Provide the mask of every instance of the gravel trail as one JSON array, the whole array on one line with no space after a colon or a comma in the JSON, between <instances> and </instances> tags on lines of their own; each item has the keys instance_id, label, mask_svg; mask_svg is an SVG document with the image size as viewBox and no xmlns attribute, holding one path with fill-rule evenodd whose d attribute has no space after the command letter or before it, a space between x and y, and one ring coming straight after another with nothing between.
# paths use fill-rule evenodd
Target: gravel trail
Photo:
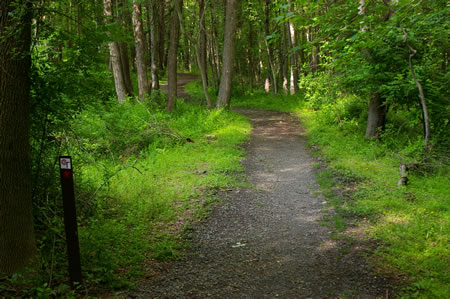
<instances>
[{"instance_id":1,"label":"gravel trail","mask_svg":"<svg viewBox=\"0 0 450 299\"><path fill-rule=\"evenodd\" d=\"M254 187L236 188L222 196L224 202L216 207L208 219L195 227L192 241L193 247L188 249L181 260L160 265L160 269L140 284L130 297L157 298L384 298L390 293L387 280L373 275L361 254L363 250L355 245L350 251L343 253L336 242L330 239L330 228L321 225L323 199L317 195L318 187L315 182L314 161L306 148L306 141L296 119L288 114L261 110L235 109L251 119L253 127L251 139L245 146L247 153L243 162L249 181Z\"/></svg>"}]
</instances>

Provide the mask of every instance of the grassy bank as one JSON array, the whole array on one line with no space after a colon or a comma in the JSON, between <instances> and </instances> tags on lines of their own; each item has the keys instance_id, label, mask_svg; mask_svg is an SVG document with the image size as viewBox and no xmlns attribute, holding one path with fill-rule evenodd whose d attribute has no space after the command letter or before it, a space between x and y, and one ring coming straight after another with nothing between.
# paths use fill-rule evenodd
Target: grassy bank
<instances>
[{"instance_id":1,"label":"grassy bank","mask_svg":"<svg viewBox=\"0 0 450 299\"><path fill-rule=\"evenodd\" d=\"M58 154L71 155L73 159L83 279L83 286L78 287L78 294L101 294L112 289L133 288L133 281L141 274L145 261L149 259L167 260L177 259L186 242L181 236L183 232L190 229L190 224L206 217L212 202L217 201L215 194L219 190L236 183L243 150L238 146L249 137L250 125L247 119L232 112L219 110L209 111L203 106L178 101L176 111L168 113L159 105L151 101L142 103L130 102L120 105L112 99L109 103L93 104L76 115L65 130L55 133L55 138L59 143ZM0 293L10 296L41 297L75 295L69 288L60 195L57 189L48 194L46 205L38 208L36 213L45 226L37 226L41 267L37 280L25 281L26 289L17 285L23 278L16 276L12 277L7 285L0 285ZM53 177L57 177L56 167Z\"/></svg>"},{"instance_id":2,"label":"grassy bank","mask_svg":"<svg viewBox=\"0 0 450 299\"><path fill-rule=\"evenodd\" d=\"M351 182L350 200L334 202L338 215L334 218L337 230L343 230L345 225L341 220L350 217L360 223L370 223L368 230L370 238L377 241L377 249L371 253L370 260L382 274L399 278L406 284L403 292L405 298L450 298L450 252L449 248L450 240L449 211L450 201L448 185L450 178L448 168L440 157L429 158L426 163L421 163L421 141L405 143L388 141L396 137L386 135L383 141L366 141L363 136L363 124L354 120L342 121L334 124L328 120L334 116L341 103L314 111L302 100L302 96L295 97L279 96L258 93L234 99L233 105L283 111L296 114L307 131L310 145L314 147L325 161L328 170L321 172L318 179L333 194L328 194L328 198L336 198L335 193L349 188L345 181ZM400 177L399 167L401 163L413 163L418 162L416 167L409 172L409 185L398 188L397 183ZM337 185L333 173L341 179Z\"/></svg>"}]
</instances>

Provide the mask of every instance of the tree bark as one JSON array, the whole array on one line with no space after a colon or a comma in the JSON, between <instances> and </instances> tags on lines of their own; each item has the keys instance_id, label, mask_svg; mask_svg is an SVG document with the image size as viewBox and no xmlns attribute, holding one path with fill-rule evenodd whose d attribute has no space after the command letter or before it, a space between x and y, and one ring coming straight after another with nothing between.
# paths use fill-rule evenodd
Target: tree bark
<instances>
[{"instance_id":1,"label":"tree bark","mask_svg":"<svg viewBox=\"0 0 450 299\"><path fill-rule=\"evenodd\" d=\"M171 111L175 108L176 104L177 90L177 58L179 38L179 29L180 25L178 16L177 11L181 10L182 0L174 0L174 6L172 12L170 23L170 31L168 57L168 102L166 108L167 111Z\"/></svg>"},{"instance_id":2,"label":"tree bark","mask_svg":"<svg viewBox=\"0 0 450 299\"><path fill-rule=\"evenodd\" d=\"M125 84L127 96L134 97L134 93L133 86L131 81L130 66L130 61L129 57L128 44L124 41L119 42L120 60L122 68L122 72ZM119 15L119 19L121 20L123 28L126 32L128 28L129 10L128 3L124 0L119 0L119 8L120 6Z\"/></svg>"},{"instance_id":3,"label":"tree bark","mask_svg":"<svg viewBox=\"0 0 450 299\"><path fill-rule=\"evenodd\" d=\"M200 44L199 48L200 56L200 66L199 66L201 70L205 75L205 81L207 86L209 85L207 71L207 58L206 37L206 23L205 18L206 20L205 11L205 0L199 0L199 6L200 28Z\"/></svg>"},{"instance_id":4,"label":"tree bark","mask_svg":"<svg viewBox=\"0 0 450 299\"><path fill-rule=\"evenodd\" d=\"M287 95L289 94L289 88L288 84L289 80L288 72L289 68L289 61L286 57L286 52L287 54L289 50L288 43L288 36L287 32L288 28L288 25L282 24L280 28L282 35L280 46L279 54L280 68L280 73L282 77L282 86L284 94Z\"/></svg>"},{"instance_id":5,"label":"tree bark","mask_svg":"<svg viewBox=\"0 0 450 299\"><path fill-rule=\"evenodd\" d=\"M372 93L369 103L368 114L368 119L365 136L367 139L374 138L378 138L383 130L384 132L385 122L386 116L388 111L388 107L386 104L384 99L377 93Z\"/></svg>"},{"instance_id":6,"label":"tree bark","mask_svg":"<svg viewBox=\"0 0 450 299\"><path fill-rule=\"evenodd\" d=\"M424 142L425 148L426 150L430 137L430 125L428 112L422 86L418 80L417 79L414 69L412 61L413 57L416 55L417 51L408 44L408 35L405 29L403 27L402 30L404 34L404 41L406 45L412 53L410 54L409 59L409 64L411 73L414 81L418 89L419 95L420 100L422 108L424 120L424 129L425 133Z\"/></svg>"},{"instance_id":7,"label":"tree bark","mask_svg":"<svg viewBox=\"0 0 450 299\"><path fill-rule=\"evenodd\" d=\"M379 138L381 133L384 131L386 121L386 117L388 110L389 106L387 105L386 100L382 97L378 91L372 91L370 97L368 111L368 120L366 128L365 137L367 139L375 138ZM366 4L365 0L360 0L359 12L357 13L360 15L366 16ZM361 32L367 32L368 30L363 20L361 23ZM366 55L366 56L371 57L370 51L366 49L362 49ZM385 19L386 22L389 19Z\"/></svg>"},{"instance_id":8,"label":"tree bark","mask_svg":"<svg viewBox=\"0 0 450 299\"><path fill-rule=\"evenodd\" d=\"M272 86L274 95L278 93L278 89L276 77L276 72L275 67L273 61L274 58L272 45L268 43L267 38L271 33L270 30L270 6L271 2L270 0L266 0L265 3L265 36L266 34L265 43L267 51L268 78L270 79L270 83L266 82L266 89L267 93L270 86L271 84Z\"/></svg>"},{"instance_id":9,"label":"tree bark","mask_svg":"<svg viewBox=\"0 0 450 299\"><path fill-rule=\"evenodd\" d=\"M111 65L112 67L116 92L119 103L123 103L126 97L126 89L121 62L120 51L119 43L115 41L111 41L109 44ZM106 17L105 23L111 24L113 23L112 16L113 18L112 4L112 0L104 0L104 13Z\"/></svg>"},{"instance_id":10,"label":"tree bark","mask_svg":"<svg viewBox=\"0 0 450 299\"><path fill-rule=\"evenodd\" d=\"M230 105L232 86L232 80L234 63L235 45L236 39L237 9L240 0L228 0L226 10L226 17L224 39L223 59L222 68L222 72L217 103L217 107L220 108L224 107L228 109Z\"/></svg>"},{"instance_id":11,"label":"tree bark","mask_svg":"<svg viewBox=\"0 0 450 299\"><path fill-rule=\"evenodd\" d=\"M159 77L158 73L159 67L159 56L158 33L159 31L157 19L158 15L158 8L157 1L152 1L151 8L150 32L150 42L151 64L152 88L155 90L159 90L160 86L159 85Z\"/></svg>"},{"instance_id":12,"label":"tree bark","mask_svg":"<svg viewBox=\"0 0 450 299\"><path fill-rule=\"evenodd\" d=\"M138 0L133 0L133 8L132 15L134 31L135 42L136 54L137 74L138 80L138 87L139 99L142 100L151 93L151 89L148 80L145 50L143 29L141 17L141 5L136 1Z\"/></svg>"},{"instance_id":13,"label":"tree bark","mask_svg":"<svg viewBox=\"0 0 450 299\"><path fill-rule=\"evenodd\" d=\"M296 47L296 37L294 25L289 19L288 23L289 31L289 42L291 51L290 58L291 61L290 66L290 92L291 94L295 94L299 92L298 80L297 57L296 50L293 49ZM291 0L289 0L289 12L293 12L294 8L293 4ZM313 62L314 60L314 54L313 52Z\"/></svg>"},{"instance_id":14,"label":"tree bark","mask_svg":"<svg viewBox=\"0 0 450 299\"><path fill-rule=\"evenodd\" d=\"M164 0L158 0L160 1L153 0L159 3L158 8L158 35L159 33L158 41L158 45L159 51L158 49L159 61L158 59L159 65L159 69L161 70L164 68L165 64L165 38L166 32L165 17L165 13L166 1Z\"/></svg>"},{"instance_id":15,"label":"tree bark","mask_svg":"<svg viewBox=\"0 0 450 299\"><path fill-rule=\"evenodd\" d=\"M36 266L36 245L33 224L31 192L31 163L29 139L30 129L30 113L29 109L30 91L30 83L29 74L31 63L30 55L31 33L31 1L23 1L2 0L0 4L0 124L0 262L0 278L22 271L26 267Z\"/></svg>"}]
</instances>

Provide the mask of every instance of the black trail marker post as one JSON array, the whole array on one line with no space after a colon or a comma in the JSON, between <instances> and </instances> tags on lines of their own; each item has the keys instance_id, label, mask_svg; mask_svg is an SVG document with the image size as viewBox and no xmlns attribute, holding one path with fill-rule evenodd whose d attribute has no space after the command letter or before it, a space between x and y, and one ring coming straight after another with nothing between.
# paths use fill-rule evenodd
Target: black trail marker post
<instances>
[{"instance_id":1,"label":"black trail marker post","mask_svg":"<svg viewBox=\"0 0 450 299\"><path fill-rule=\"evenodd\" d=\"M77 227L77 220L75 203L74 188L73 175L72 160L70 156L59 156L60 174L62 190L64 216L64 220L66 236L69 271L70 279L73 285L75 283L82 284L81 271L80 253Z\"/></svg>"}]
</instances>

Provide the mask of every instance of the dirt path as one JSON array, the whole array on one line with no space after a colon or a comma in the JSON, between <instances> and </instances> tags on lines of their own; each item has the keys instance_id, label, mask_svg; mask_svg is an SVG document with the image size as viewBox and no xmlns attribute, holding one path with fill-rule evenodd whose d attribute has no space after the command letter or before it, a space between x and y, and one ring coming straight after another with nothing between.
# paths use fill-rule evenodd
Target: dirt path
<instances>
[{"instance_id":1,"label":"dirt path","mask_svg":"<svg viewBox=\"0 0 450 299\"><path fill-rule=\"evenodd\" d=\"M177 73L177 95L180 99L181 98L189 99L190 96L185 92L184 87L187 84L193 81L199 80L200 76L196 74L184 73ZM161 84L160 86L162 91L167 92L168 86L168 84Z\"/></svg>"},{"instance_id":2,"label":"dirt path","mask_svg":"<svg viewBox=\"0 0 450 299\"><path fill-rule=\"evenodd\" d=\"M300 298L378 298L386 296L387 283L384 279L373 276L361 255L361 250L356 246L347 252L342 252L336 242L330 239L330 229L321 225L323 199L316 195L318 188L315 182L313 160L305 147L305 139L298 125L298 120L287 114L267 111L236 109L250 118L254 127L250 141L246 146L247 153L244 165L250 182L255 188L237 188L223 196L223 204L216 208L209 219L195 228L192 241L193 248L188 249L182 260L169 263L160 268L157 275L152 275L129 297L156 298Z\"/></svg>"}]
</instances>

